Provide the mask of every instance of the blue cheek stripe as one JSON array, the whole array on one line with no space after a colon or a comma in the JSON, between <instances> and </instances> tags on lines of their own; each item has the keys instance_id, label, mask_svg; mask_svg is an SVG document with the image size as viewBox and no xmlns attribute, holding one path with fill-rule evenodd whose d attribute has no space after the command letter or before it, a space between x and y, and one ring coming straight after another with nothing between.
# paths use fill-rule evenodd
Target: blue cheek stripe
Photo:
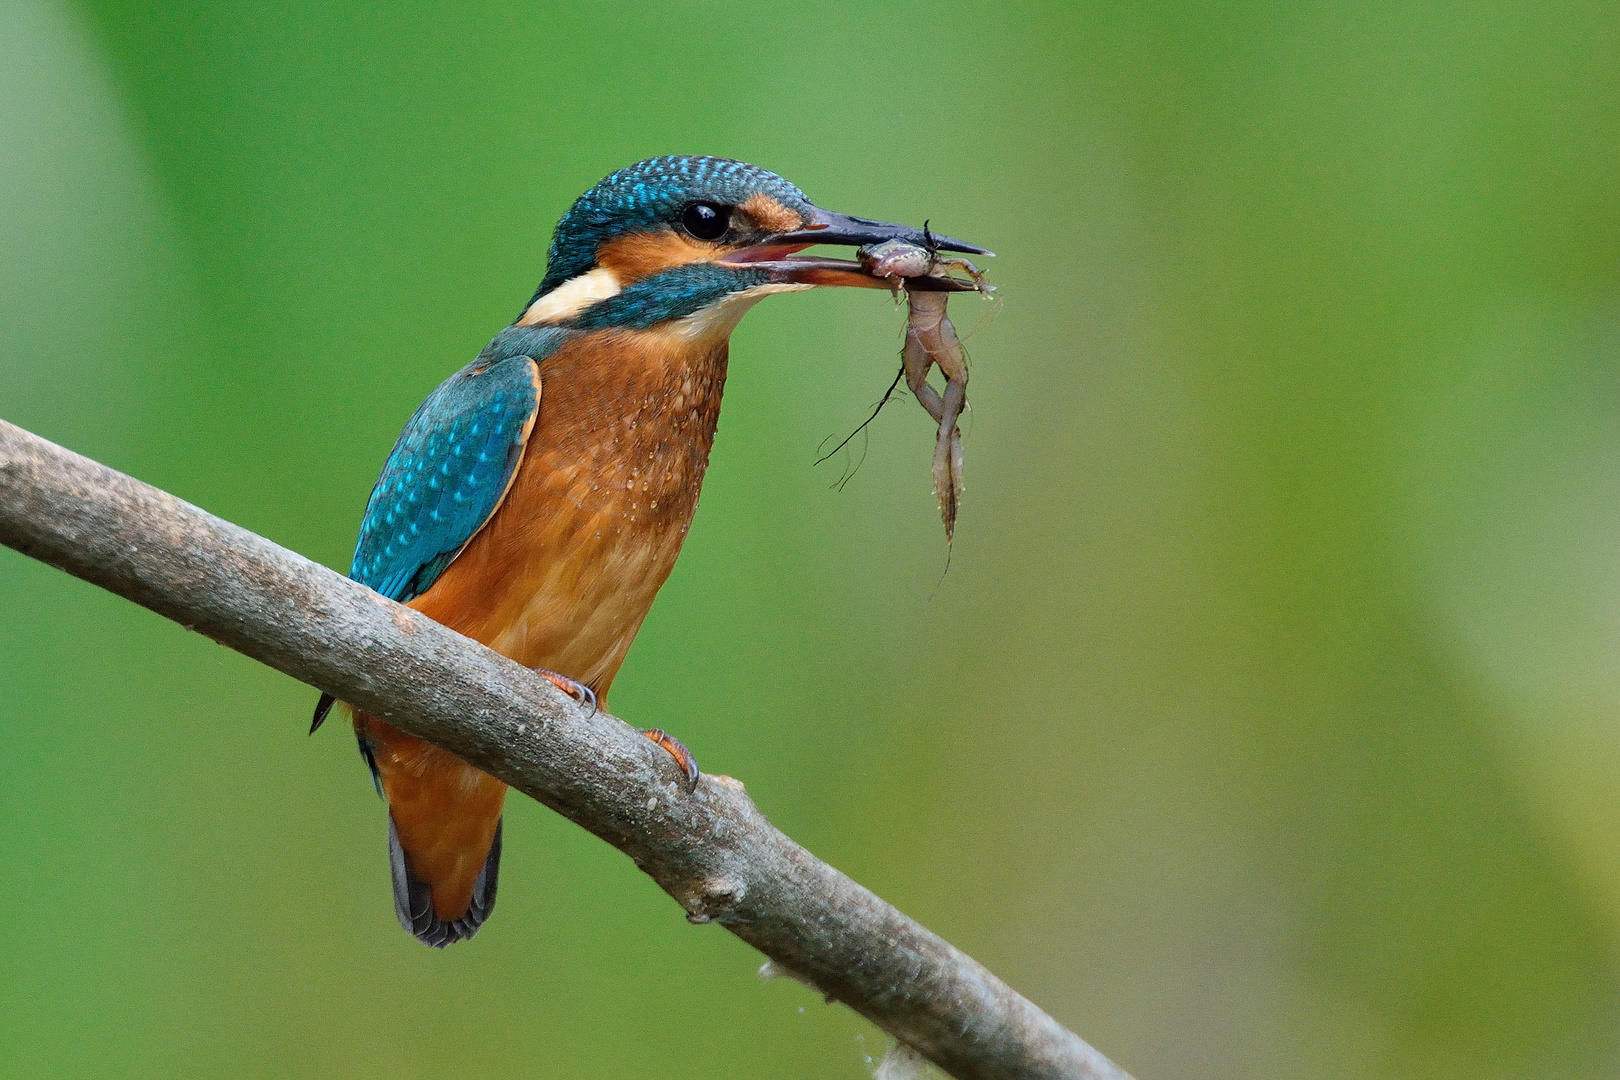
<instances>
[{"instance_id":1,"label":"blue cheek stripe","mask_svg":"<svg viewBox=\"0 0 1620 1080\"><path fill-rule=\"evenodd\" d=\"M734 294L773 281L768 271L723 267L716 264L699 262L677 267L635 282L616 295L587 308L566 325L580 329L647 329L662 322L691 315Z\"/></svg>"}]
</instances>

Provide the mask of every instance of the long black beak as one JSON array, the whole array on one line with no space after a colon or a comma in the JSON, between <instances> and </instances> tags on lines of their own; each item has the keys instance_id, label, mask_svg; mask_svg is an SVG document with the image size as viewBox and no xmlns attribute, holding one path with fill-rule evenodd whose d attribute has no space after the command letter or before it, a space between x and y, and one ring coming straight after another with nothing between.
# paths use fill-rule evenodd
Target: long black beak
<instances>
[{"instance_id":1,"label":"long black beak","mask_svg":"<svg viewBox=\"0 0 1620 1080\"><path fill-rule=\"evenodd\" d=\"M861 246L898 239L930 250L994 256L988 249L925 230L813 208L801 229L771 235L755 245L719 259L720 264L774 271L784 283L893 289L893 282L871 275L857 262L793 254L805 247L819 244ZM976 291L979 285L948 276L926 276L907 279L906 288L924 291Z\"/></svg>"},{"instance_id":2,"label":"long black beak","mask_svg":"<svg viewBox=\"0 0 1620 1080\"><path fill-rule=\"evenodd\" d=\"M901 240L920 246L930 246L936 250L988 256L995 255L990 250L949 237L902 225L850 216L815 208L802 229L773 236L769 242L774 245L803 245L826 244L860 246L892 240Z\"/></svg>"}]
</instances>

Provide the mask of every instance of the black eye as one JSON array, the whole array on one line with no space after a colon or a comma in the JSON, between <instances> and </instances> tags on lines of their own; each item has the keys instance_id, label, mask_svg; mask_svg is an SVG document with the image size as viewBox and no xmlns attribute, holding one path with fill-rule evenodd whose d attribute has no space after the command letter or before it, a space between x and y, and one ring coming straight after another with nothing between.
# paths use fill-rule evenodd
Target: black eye
<instances>
[{"instance_id":1,"label":"black eye","mask_svg":"<svg viewBox=\"0 0 1620 1080\"><path fill-rule=\"evenodd\" d=\"M729 228L730 208L703 202L696 202L687 206L682 216L682 226L695 238L707 241L718 240Z\"/></svg>"}]
</instances>

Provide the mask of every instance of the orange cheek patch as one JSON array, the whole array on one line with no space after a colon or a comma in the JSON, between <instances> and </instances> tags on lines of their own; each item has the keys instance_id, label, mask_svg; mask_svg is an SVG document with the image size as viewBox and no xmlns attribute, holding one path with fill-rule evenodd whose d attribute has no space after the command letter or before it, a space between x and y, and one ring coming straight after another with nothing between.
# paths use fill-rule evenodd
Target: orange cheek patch
<instances>
[{"instance_id":1,"label":"orange cheek patch","mask_svg":"<svg viewBox=\"0 0 1620 1080\"><path fill-rule=\"evenodd\" d=\"M597 265L610 271L619 282L624 285L672 268L698 261L714 259L721 249L715 245L705 244L685 236L672 229L632 234L612 240L600 246L597 253Z\"/></svg>"},{"instance_id":2,"label":"orange cheek patch","mask_svg":"<svg viewBox=\"0 0 1620 1080\"><path fill-rule=\"evenodd\" d=\"M798 230L804 224L800 214L762 192L757 192L739 207L745 213L764 229L770 232L786 232Z\"/></svg>"}]
</instances>

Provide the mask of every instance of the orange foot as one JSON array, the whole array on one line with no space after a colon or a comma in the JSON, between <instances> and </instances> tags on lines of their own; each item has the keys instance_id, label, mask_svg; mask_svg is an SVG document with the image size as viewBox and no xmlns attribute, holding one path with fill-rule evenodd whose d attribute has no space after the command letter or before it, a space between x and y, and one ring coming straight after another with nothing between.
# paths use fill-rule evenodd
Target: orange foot
<instances>
[{"instance_id":1,"label":"orange foot","mask_svg":"<svg viewBox=\"0 0 1620 1080\"><path fill-rule=\"evenodd\" d=\"M595 692L589 687L561 674L542 668L534 668L535 673L550 682L560 690L582 705L589 705L592 716L597 712L597 700Z\"/></svg>"},{"instance_id":2,"label":"orange foot","mask_svg":"<svg viewBox=\"0 0 1620 1080\"><path fill-rule=\"evenodd\" d=\"M698 766L689 750L678 740L661 729L643 729L641 733L669 753L675 760L686 777L688 793L695 791L700 774Z\"/></svg>"}]
</instances>

